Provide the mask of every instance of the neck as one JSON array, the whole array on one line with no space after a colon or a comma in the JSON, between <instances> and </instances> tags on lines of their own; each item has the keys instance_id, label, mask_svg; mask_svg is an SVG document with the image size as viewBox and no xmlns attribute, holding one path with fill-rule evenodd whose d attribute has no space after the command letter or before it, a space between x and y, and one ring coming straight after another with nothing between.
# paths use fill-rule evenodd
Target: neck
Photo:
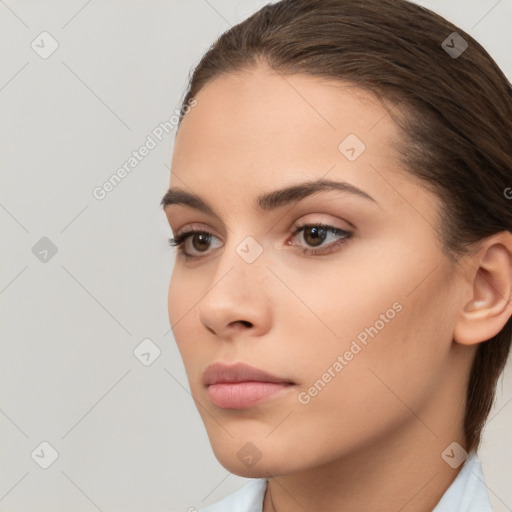
<instances>
[{"instance_id":1,"label":"neck","mask_svg":"<svg viewBox=\"0 0 512 512\"><path fill-rule=\"evenodd\" d=\"M456 439L462 446L464 438L461 429L447 429L444 433L432 431L418 419L414 418L391 438L388 435L322 466L296 473L269 478L263 506L263 512L321 511L326 512L367 512L371 510L382 512L431 512L458 474L463 464L454 470L441 456L446 447Z\"/></svg>"}]
</instances>

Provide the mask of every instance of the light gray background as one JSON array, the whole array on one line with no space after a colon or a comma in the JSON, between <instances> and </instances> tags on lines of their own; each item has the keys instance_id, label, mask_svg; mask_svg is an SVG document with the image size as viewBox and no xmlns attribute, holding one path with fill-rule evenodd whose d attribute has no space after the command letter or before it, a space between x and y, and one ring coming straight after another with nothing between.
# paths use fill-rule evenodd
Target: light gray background
<instances>
[{"instance_id":1,"label":"light gray background","mask_svg":"<svg viewBox=\"0 0 512 512\"><path fill-rule=\"evenodd\" d=\"M178 107L191 69L218 35L266 3L254 0L123 1L119 0L0 0L1 32L1 182L0 213L4 251L0 271L0 300L2 309L0 511L146 511L180 511L203 507L241 486L246 480L229 473L215 459L198 413L190 396L185 372L170 330L167 309L167 292L173 261L166 239L172 233L158 204L168 185L173 131L102 201L92 195L146 140L147 136ZM512 0L434 0L421 2L465 29L487 48L508 76L512 78ZM496 512L512 510L512 364L508 365L480 454ZM45 60L30 47L43 30L49 32L60 47ZM147 367L134 355L134 349L147 337L162 353ZM58 252L44 263L31 250L45 236L56 246ZM45 441L57 451L59 457L45 470L39 465L51 455Z\"/></svg>"}]
</instances>

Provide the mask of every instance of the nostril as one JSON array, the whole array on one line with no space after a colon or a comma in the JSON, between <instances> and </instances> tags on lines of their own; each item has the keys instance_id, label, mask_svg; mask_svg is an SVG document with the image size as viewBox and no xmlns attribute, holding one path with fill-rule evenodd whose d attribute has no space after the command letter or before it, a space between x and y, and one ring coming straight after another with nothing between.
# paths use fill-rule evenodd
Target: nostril
<instances>
[{"instance_id":1,"label":"nostril","mask_svg":"<svg viewBox=\"0 0 512 512\"><path fill-rule=\"evenodd\" d=\"M239 321L233 322L234 324L238 323L242 324L247 327L251 327L252 325L249 321L245 321L241 320Z\"/></svg>"}]
</instances>

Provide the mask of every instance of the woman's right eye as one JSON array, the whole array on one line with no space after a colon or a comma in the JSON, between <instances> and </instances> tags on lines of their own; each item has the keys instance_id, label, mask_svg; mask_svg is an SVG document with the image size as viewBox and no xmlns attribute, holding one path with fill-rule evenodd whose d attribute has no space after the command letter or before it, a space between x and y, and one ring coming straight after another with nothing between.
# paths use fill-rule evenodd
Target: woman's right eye
<instances>
[{"instance_id":1,"label":"woman's right eye","mask_svg":"<svg viewBox=\"0 0 512 512\"><path fill-rule=\"evenodd\" d=\"M201 257L204 255L191 254L188 250L192 245L192 249L197 251L200 253L207 251L211 242L212 238L216 238L211 233L204 231L192 231L192 230L177 235L173 238L169 238L168 242L171 247L178 247L178 252L184 255L186 259L196 259Z\"/></svg>"}]
</instances>

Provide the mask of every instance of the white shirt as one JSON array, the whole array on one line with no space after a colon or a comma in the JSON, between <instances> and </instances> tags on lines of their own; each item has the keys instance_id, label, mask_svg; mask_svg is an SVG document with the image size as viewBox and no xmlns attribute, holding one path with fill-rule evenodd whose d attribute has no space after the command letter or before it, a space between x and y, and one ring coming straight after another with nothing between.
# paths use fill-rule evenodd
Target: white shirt
<instances>
[{"instance_id":1,"label":"white shirt","mask_svg":"<svg viewBox=\"0 0 512 512\"><path fill-rule=\"evenodd\" d=\"M446 491L432 512L492 512L492 507L482 471L481 464L477 454L473 451L469 455L463 466L455 479ZM263 502L267 481L263 478L249 480L239 489L211 505L198 512L262 512Z\"/></svg>"}]
</instances>

